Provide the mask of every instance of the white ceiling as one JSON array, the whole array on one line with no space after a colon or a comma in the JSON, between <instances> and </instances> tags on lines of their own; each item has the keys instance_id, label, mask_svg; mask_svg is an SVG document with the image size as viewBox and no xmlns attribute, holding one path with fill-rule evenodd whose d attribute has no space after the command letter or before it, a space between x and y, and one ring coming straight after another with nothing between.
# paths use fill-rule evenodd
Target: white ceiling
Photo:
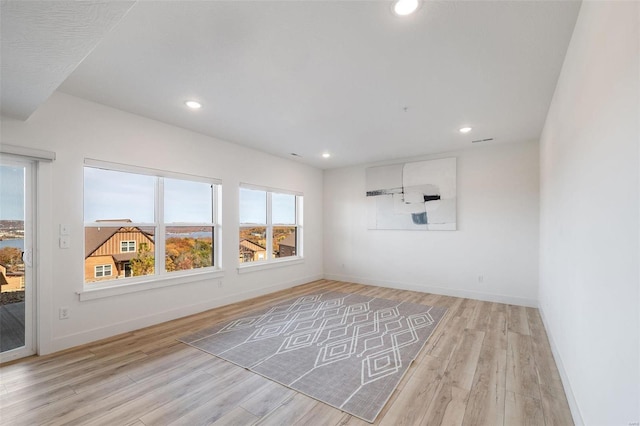
<instances>
[{"instance_id":1,"label":"white ceiling","mask_svg":"<svg viewBox=\"0 0 640 426\"><path fill-rule=\"evenodd\" d=\"M11 117L25 120L47 99L135 3L134 1L104 2L42 1L11 1L1 0L0 18L1 40L0 48L1 68L0 78L1 114Z\"/></svg>"},{"instance_id":2,"label":"white ceiling","mask_svg":"<svg viewBox=\"0 0 640 426\"><path fill-rule=\"evenodd\" d=\"M297 161L325 168L448 151L469 146L474 139L494 138L496 143L520 142L539 138L580 5L571 1L426 1L415 15L403 19L392 14L389 1L163 1L138 2L86 57L59 88L63 92L284 157L293 152L303 157ZM204 105L200 111L190 111L182 104L187 99L199 99ZM465 136L456 130L466 124L474 130ZM63 20L58 27L72 27L78 22ZM325 150L333 154L329 160L320 157Z\"/></svg>"}]
</instances>

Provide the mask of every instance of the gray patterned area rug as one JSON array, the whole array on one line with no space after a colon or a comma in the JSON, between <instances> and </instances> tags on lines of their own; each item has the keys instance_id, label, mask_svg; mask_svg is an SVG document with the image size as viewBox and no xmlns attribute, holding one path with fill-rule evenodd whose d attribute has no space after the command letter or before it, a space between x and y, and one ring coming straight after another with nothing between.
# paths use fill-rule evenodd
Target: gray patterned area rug
<instances>
[{"instance_id":1,"label":"gray patterned area rug","mask_svg":"<svg viewBox=\"0 0 640 426\"><path fill-rule=\"evenodd\" d=\"M238 365L367 421L373 422L388 400L397 385L445 313L447 308L429 306L337 292L326 292L302 296L282 302L247 316L218 324L178 340Z\"/></svg>"}]
</instances>

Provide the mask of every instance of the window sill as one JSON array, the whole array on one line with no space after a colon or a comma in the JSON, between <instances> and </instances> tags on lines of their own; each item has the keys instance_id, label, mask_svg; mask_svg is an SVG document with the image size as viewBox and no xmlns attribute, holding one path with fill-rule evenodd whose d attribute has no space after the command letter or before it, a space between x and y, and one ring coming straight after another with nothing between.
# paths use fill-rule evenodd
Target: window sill
<instances>
[{"instance_id":1,"label":"window sill","mask_svg":"<svg viewBox=\"0 0 640 426\"><path fill-rule=\"evenodd\" d=\"M217 269L213 271L190 273L177 276L155 276L147 278L142 278L133 282L129 281L122 284L116 284L101 286L97 288L85 288L81 291L77 292L80 301L84 301L110 297L142 291L184 284L211 279L220 278L224 275L224 270Z\"/></svg>"},{"instance_id":2,"label":"window sill","mask_svg":"<svg viewBox=\"0 0 640 426\"><path fill-rule=\"evenodd\" d=\"M304 258L300 257L292 257L291 259L281 260L266 262L261 262L249 263L243 264L237 267L238 273L241 274L260 271L265 270L293 265L300 264L304 263Z\"/></svg>"}]
</instances>

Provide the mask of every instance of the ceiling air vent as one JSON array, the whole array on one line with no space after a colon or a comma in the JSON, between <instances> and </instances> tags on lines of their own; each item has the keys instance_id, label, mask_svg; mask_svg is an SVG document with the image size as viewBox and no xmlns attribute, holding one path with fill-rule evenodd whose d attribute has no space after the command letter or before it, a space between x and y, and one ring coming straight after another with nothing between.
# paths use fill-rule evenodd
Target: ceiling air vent
<instances>
[{"instance_id":1,"label":"ceiling air vent","mask_svg":"<svg viewBox=\"0 0 640 426\"><path fill-rule=\"evenodd\" d=\"M473 140L472 143L478 143L491 141L495 140L492 138L485 138L487 139L483 139Z\"/></svg>"}]
</instances>

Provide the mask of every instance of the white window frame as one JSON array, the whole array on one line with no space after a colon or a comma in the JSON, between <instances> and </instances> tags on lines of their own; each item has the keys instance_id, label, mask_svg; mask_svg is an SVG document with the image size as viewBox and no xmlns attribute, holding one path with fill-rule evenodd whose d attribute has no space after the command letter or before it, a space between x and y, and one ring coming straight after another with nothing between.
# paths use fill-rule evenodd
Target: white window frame
<instances>
[{"instance_id":1,"label":"white window frame","mask_svg":"<svg viewBox=\"0 0 640 426\"><path fill-rule=\"evenodd\" d=\"M111 277L113 274L112 265L108 264L104 264L102 265L95 265L94 270L94 277L97 278ZM101 271L101 275L98 275L98 271L100 267ZM107 267L109 272L107 275L106 273Z\"/></svg>"},{"instance_id":2,"label":"white window frame","mask_svg":"<svg viewBox=\"0 0 640 426\"><path fill-rule=\"evenodd\" d=\"M243 228L260 227L266 227L266 259L262 260L244 263L239 263L237 269L239 273L249 272L300 263L304 262L303 237L303 205L304 195L300 192L261 186L251 184L241 183L239 187L238 195L241 188L266 192L266 223L239 223L238 234L239 237L239 230ZM275 258L273 255L273 228L280 226L294 226L296 229L296 255L282 258ZM283 224L274 224L272 220L272 195L273 193L294 195L296 204L295 221L295 225Z\"/></svg>"},{"instance_id":3,"label":"white window frame","mask_svg":"<svg viewBox=\"0 0 640 426\"><path fill-rule=\"evenodd\" d=\"M154 256L155 260L154 274L132 277L116 277L112 274L113 279L87 283L83 282L82 290L77 292L81 301L151 289L209 279L223 276L221 249L222 233L221 213L222 181L219 179L134 166L85 158L84 167L88 167L121 172L152 176L156 178L154 204L154 223L110 222L106 225L102 222L85 222L84 227L125 227L154 228ZM165 230L167 226L180 226L184 224L164 224L164 178L168 178L207 183L212 185L212 223L187 224L213 228L213 266L188 270L165 272Z\"/></svg>"},{"instance_id":4,"label":"white window frame","mask_svg":"<svg viewBox=\"0 0 640 426\"><path fill-rule=\"evenodd\" d=\"M126 241L121 241L120 244L120 252L123 253L136 252L137 248L137 245L135 240L128 240ZM131 245L133 245L133 249L132 250L130 249ZM125 246L126 243L126 248L124 251L123 249Z\"/></svg>"}]
</instances>

